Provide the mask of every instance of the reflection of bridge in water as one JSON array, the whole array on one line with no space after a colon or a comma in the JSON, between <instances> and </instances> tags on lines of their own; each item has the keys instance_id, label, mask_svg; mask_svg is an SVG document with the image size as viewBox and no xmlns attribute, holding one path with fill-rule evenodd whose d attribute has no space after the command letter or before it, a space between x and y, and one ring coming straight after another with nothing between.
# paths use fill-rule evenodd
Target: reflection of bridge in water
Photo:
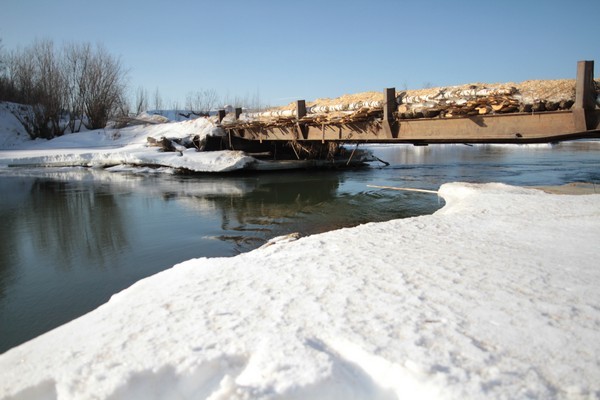
<instances>
[{"instance_id":1,"label":"reflection of bridge in water","mask_svg":"<svg viewBox=\"0 0 600 400\"><path fill-rule=\"evenodd\" d=\"M417 145L441 143L541 143L580 139L600 138L600 110L596 106L596 92L593 75L594 61L580 61L577 66L577 75L575 85L575 97L573 106L566 110L538 112L517 112L497 114L476 115L448 118L427 118L405 119L398 113L395 88L384 89L383 106L355 121L319 123L307 117L306 103L303 99L296 102L296 109L291 112L292 118L281 119L276 123L262 123L239 119L242 109L236 109L233 119L223 121L225 111L219 111L219 119L228 136L223 140L222 147L254 151L271 151L280 147L284 142L308 146L335 143L409 143Z\"/></svg>"}]
</instances>

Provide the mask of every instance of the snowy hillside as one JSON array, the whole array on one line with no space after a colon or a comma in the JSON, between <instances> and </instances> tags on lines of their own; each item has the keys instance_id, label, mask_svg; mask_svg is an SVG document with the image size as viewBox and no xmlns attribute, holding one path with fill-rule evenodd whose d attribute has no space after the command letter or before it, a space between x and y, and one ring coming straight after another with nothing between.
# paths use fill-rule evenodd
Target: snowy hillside
<instances>
[{"instance_id":1,"label":"snowy hillside","mask_svg":"<svg viewBox=\"0 0 600 400\"><path fill-rule=\"evenodd\" d=\"M0 149L6 149L20 146L31 141L30 137L21 123L15 115L15 114L19 115L19 108L24 106L13 103L5 102L0 102Z\"/></svg>"}]
</instances>

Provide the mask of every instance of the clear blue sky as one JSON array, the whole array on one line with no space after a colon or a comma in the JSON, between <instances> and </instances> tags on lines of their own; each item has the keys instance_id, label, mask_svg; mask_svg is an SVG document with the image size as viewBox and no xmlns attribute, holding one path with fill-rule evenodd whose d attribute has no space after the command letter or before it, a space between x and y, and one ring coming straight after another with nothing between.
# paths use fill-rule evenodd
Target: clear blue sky
<instances>
[{"instance_id":1,"label":"clear blue sky","mask_svg":"<svg viewBox=\"0 0 600 400\"><path fill-rule=\"evenodd\" d=\"M129 70L129 87L133 90L142 85L151 93L158 87L166 106L178 100L182 106L188 92L212 88L222 96L251 96L258 92L262 102L273 105L284 104L296 99L312 99L391 87L416 89L430 83L436 86L478 82L505 82L532 79L574 78L577 60L592 59L596 61L595 76L600 77L600 0L578 0L430 1L374 0L369 1L285 0L262 1L242 0L213 1L41 0L0 0L0 37L5 50L28 46L36 39L52 39L58 46L70 42L100 43Z\"/></svg>"}]
</instances>

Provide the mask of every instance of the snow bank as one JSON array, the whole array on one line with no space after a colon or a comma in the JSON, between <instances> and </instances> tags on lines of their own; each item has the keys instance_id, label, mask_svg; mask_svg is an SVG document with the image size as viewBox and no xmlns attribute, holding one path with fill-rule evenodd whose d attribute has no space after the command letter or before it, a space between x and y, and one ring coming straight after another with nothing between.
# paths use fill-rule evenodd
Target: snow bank
<instances>
[{"instance_id":1,"label":"snow bank","mask_svg":"<svg viewBox=\"0 0 600 400\"><path fill-rule=\"evenodd\" d=\"M439 191L448 204L434 215L359 226L283 243L279 242L233 258L193 259L135 284L93 312L0 355L0 398L99 398L321 399L472 398L597 398L600 394L600 297L597 241L600 236L600 196L554 196L540 191L499 185L444 184Z\"/></svg>"},{"instance_id":2,"label":"snow bank","mask_svg":"<svg viewBox=\"0 0 600 400\"><path fill-rule=\"evenodd\" d=\"M0 102L0 149L16 147L20 146L24 143L31 141L30 136L15 115L24 112L19 110L20 108L24 110L28 107L14 103L6 102Z\"/></svg>"},{"instance_id":3,"label":"snow bank","mask_svg":"<svg viewBox=\"0 0 600 400\"><path fill-rule=\"evenodd\" d=\"M121 129L108 129L68 134L51 140L19 141L9 140L5 146L0 145L0 160L0 165L9 166L42 166L49 167L70 166L109 167L122 165L131 166L145 166L179 168L200 172L221 172L242 169L257 160L241 152L231 151L209 152L198 152L193 149L189 149L182 152L161 152L158 147L148 147L148 138L160 139L161 137L178 138L190 137L196 135L200 137L224 135L222 129L214 125L210 119L199 118L182 122L160 123L133 126ZM0 137L8 138L16 136L5 131Z\"/></svg>"}]
</instances>

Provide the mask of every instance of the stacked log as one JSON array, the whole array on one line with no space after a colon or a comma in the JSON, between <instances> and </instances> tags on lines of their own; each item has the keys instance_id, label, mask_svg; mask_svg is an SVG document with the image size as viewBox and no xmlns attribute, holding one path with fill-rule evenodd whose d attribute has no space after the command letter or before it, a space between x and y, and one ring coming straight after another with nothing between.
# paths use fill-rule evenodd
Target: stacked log
<instances>
[{"instance_id":1,"label":"stacked log","mask_svg":"<svg viewBox=\"0 0 600 400\"><path fill-rule=\"evenodd\" d=\"M545 80L541 81L527 81L517 84L512 83L502 84L485 84L477 83L459 86L443 87L398 92L396 98L397 107L395 115L396 119L437 118L457 118L484 115L516 113L532 113L563 110L569 110L574 103L575 93L575 80ZM258 113L243 113L238 120L227 122L227 127L238 128L264 128L289 126L297 122L313 125L341 125L367 121L376 121L383 116L383 94L379 92L366 92L333 99L319 99L306 105L306 115L298 120L296 116L295 103ZM600 83L596 81L598 104L600 105Z\"/></svg>"},{"instance_id":2,"label":"stacked log","mask_svg":"<svg viewBox=\"0 0 600 400\"><path fill-rule=\"evenodd\" d=\"M522 112L536 112L566 110L570 109L574 102L574 81L528 81L516 86L506 85L494 85L490 87L486 85L474 84L467 86L431 89L425 92L417 93L403 92L397 98L399 119L428 118L438 117L443 118L468 117L478 115L500 114Z\"/></svg>"},{"instance_id":3,"label":"stacked log","mask_svg":"<svg viewBox=\"0 0 600 400\"><path fill-rule=\"evenodd\" d=\"M257 113L242 113L237 121L230 121L224 122L225 127L229 128L244 129L269 128L282 127L298 122L309 125L319 126L324 125L341 125L372 120L372 119L381 117L383 108L381 101L366 101L337 105L320 105L307 107L307 114L298 120L296 117L296 110L284 109L269 110Z\"/></svg>"}]
</instances>

